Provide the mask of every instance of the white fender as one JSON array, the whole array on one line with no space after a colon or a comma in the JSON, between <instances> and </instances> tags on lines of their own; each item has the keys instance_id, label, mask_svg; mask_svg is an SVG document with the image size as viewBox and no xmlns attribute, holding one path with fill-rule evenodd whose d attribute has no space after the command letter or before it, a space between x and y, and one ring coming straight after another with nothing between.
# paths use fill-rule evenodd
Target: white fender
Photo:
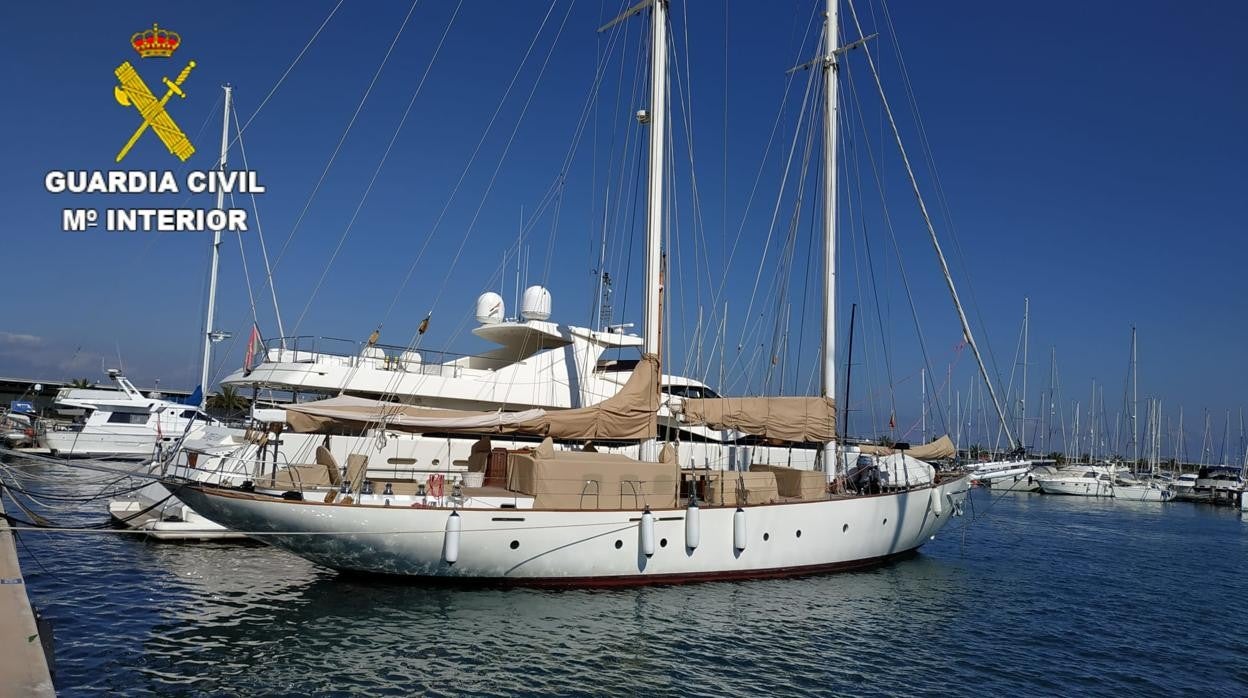
<instances>
[{"instance_id":1,"label":"white fender","mask_svg":"<svg viewBox=\"0 0 1248 698\"><path fill-rule=\"evenodd\" d=\"M944 512L944 496L940 487L933 487L931 490L931 506L934 514L938 519Z\"/></svg>"},{"instance_id":2,"label":"white fender","mask_svg":"<svg viewBox=\"0 0 1248 698\"><path fill-rule=\"evenodd\" d=\"M734 549L738 551L743 551L746 547L747 537L746 514L739 506L733 516L733 529Z\"/></svg>"},{"instance_id":3,"label":"white fender","mask_svg":"<svg viewBox=\"0 0 1248 698\"><path fill-rule=\"evenodd\" d=\"M447 521L445 531L443 551L443 559L449 564L454 564L458 558L462 525L462 519L454 510Z\"/></svg>"},{"instance_id":4,"label":"white fender","mask_svg":"<svg viewBox=\"0 0 1248 698\"><path fill-rule=\"evenodd\" d=\"M700 542L700 510L695 501L691 502L687 508L685 518L685 530L686 548L692 550L697 548Z\"/></svg>"},{"instance_id":5,"label":"white fender","mask_svg":"<svg viewBox=\"0 0 1248 698\"><path fill-rule=\"evenodd\" d=\"M655 553L654 517L649 508L647 507L641 517L639 528L639 534L641 551L646 557L650 557Z\"/></svg>"}]
</instances>

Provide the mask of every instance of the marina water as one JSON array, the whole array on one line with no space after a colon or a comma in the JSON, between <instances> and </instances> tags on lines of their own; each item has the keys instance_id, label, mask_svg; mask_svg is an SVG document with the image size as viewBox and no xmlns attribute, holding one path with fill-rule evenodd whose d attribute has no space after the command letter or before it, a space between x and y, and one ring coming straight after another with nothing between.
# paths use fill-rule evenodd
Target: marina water
<instances>
[{"instance_id":1,"label":"marina water","mask_svg":"<svg viewBox=\"0 0 1248 698\"><path fill-rule=\"evenodd\" d=\"M64 696L110 694L636 695L890 695L922 692L949 695L1243 695L1248 694L1248 605L1245 601L1248 523L1234 510L1179 503L1163 504L975 491L967 514L912 558L866 572L783 580L610 590L463 589L343 576L267 546L252 544L159 544L116 533L24 533L18 546L31 599L55 625L57 687ZM88 496L99 489L99 474L56 465L24 465L17 480L51 496ZM58 525L98 524L106 519L104 502L58 503L48 498L41 512Z\"/></svg>"}]
</instances>

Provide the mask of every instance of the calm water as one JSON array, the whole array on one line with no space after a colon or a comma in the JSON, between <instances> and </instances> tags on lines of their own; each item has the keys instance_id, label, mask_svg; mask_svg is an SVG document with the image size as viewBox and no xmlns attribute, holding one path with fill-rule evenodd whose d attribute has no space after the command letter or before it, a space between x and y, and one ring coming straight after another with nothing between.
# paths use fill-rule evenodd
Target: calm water
<instances>
[{"instance_id":1,"label":"calm water","mask_svg":"<svg viewBox=\"0 0 1248 698\"><path fill-rule=\"evenodd\" d=\"M963 517L914 558L869 572L788 580L603 591L461 590L375 582L345 577L264 545L157 544L122 535L24 534L20 552L30 595L55 625L58 683L62 695L214 694L571 695L583 694L796 695L989 694L1248 695L1248 522L1231 510L1184 504L1162 505L976 491L972 501L977 518ZM85 475L61 466L37 466L22 481L46 494L93 493L99 473ZM105 520L103 502L61 506L49 501L45 514L62 524Z\"/></svg>"}]
</instances>

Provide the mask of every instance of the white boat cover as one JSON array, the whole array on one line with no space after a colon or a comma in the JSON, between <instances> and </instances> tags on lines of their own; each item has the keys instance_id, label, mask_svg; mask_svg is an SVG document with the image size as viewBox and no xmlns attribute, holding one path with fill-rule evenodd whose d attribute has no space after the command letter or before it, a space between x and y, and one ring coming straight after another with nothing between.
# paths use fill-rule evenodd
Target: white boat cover
<instances>
[{"instance_id":1,"label":"white boat cover","mask_svg":"<svg viewBox=\"0 0 1248 698\"><path fill-rule=\"evenodd\" d=\"M830 442L836 438L835 405L831 398L817 397L726 397L728 398L685 399L681 408L686 422L695 425L705 425L713 429L734 430L759 437L795 443Z\"/></svg>"},{"instance_id":2,"label":"white boat cover","mask_svg":"<svg viewBox=\"0 0 1248 698\"><path fill-rule=\"evenodd\" d=\"M936 460L950 458L956 455L956 448L948 435L944 435L932 442L908 449L903 452L907 455L920 460ZM886 456L901 452L894 448L877 445L861 445L859 449L861 453L878 456Z\"/></svg>"},{"instance_id":3,"label":"white boat cover","mask_svg":"<svg viewBox=\"0 0 1248 698\"><path fill-rule=\"evenodd\" d=\"M530 409L516 412L445 410L349 396L343 396L286 407L287 421L297 432L321 432L337 427L361 428L378 425L398 431L518 434L545 436L560 439L605 439L638 440L656 437L658 358L647 354L639 363L628 380L618 393L595 405L582 408L559 410Z\"/></svg>"},{"instance_id":4,"label":"white boat cover","mask_svg":"<svg viewBox=\"0 0 1248 698\"><path fill-rule=\"evenodd\" d=\"M930 465L909 455L909 451L878 457L877 465L884 475L885 486L894 487L917 486L930 484L934 479L934 468Z\"/></svg>"}]
</instances>

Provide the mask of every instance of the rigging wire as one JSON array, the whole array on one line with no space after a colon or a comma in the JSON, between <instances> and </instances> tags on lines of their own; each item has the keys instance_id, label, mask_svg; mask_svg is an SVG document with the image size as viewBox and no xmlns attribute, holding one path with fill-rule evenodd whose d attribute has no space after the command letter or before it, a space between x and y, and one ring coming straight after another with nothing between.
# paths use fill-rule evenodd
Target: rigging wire
<instances>
[{"instance_id":1,"label":"rigging wire","mask_svg":"<svg viewBox=\"0 0 1248 698\"><path fill-rule=\"evenodd\" d=\"M284 81L298 64L325 28L341 6L344 0L339 0L280 77L269 91L256 109L239 130L238 138L241 138L241 133L246 130L264 108Z\"/></svg>"},{"instance_id":2,"label":"rigging wire","mask_svg":"<svg viewBox=\"0 0 1248 698\"><path fill-rule=\"evenodd\" d=\"M420 0L413 0L403 20L391 41L377 69L374 73L346 127L340 137L307 201L302 209L273 266L279 265L289 245L311 206L348 137L409 22ZM392 139L348 225L339 239L337 246L327 262L317 283L308 295L308 299L291 332L297 335L299 328L349 233L360 210L369 193L394 142Z\"/></svg>"},{"instance_id":3,"label":"rigging wire","mask_svg":"<svg viewBox=\"0 0 1248 698\"><path fill-rule=\"evenodd\" d=\"M270 263L259 210L254 192L249 192L252 208L254 214L258 240L265 269L265 284L270 291L279 336L283 349L285 344L285 336ZM231 108L237 133L236 137L245 170L250 170L249 162L236 111L232 102ZM254 301L253 302L253 317L255 316Z\"/></svg>"},{"instance_id":4,"label":"rigging wire","mask_svg":"<svg viewBox=\"0 0 1248 698\"><path fill-rule=\"evenodd\" d=\"M1005 415L974 338L958 297L957 291L935 232L934 226L922 197L908 157L905 152L898 128L885 94L869 45L863 43L862 48L866 57L886 115L893 132L897 145L931 241L941 266L942 271L963 328L965 339L975 355L988 390L1000 420L1006 422ZM849 0L848 4L857 31L862 35L861 28L853 2ZM1007 424L1003 428L1012 447L1014 439Z\"/></svg>"},{"instance_id":5,"label":"rigging wire","mask_svg":"<svg viewBox=\"0 0 1248 698\"><path fill-rule=\"evenodd\" d=\"M416 269L420 263L433 237L439 229L449 209L477 158L497 119L517 82L554 10L555 4L550 2L548 9L527 48L509 83L490 118L482 134L454 185L448 197L421 245L383 318L383 323L389 318Z\"/></svg>"}]
</instances>

